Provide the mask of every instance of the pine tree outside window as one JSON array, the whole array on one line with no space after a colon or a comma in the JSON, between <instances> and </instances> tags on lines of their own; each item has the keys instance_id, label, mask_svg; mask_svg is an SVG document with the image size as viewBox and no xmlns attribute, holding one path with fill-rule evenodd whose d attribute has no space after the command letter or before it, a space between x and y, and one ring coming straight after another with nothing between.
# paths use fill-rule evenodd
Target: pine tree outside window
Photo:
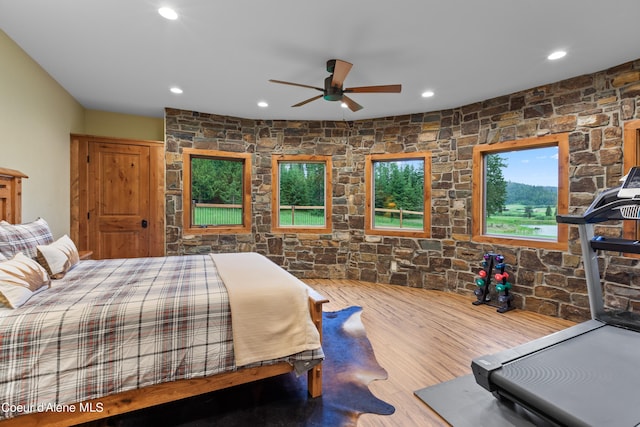
<instances>
[{"instance_id":1,"label":"pine tree outside window","mask_svg":"<svg viewBox=\"0 0 640 427\"><path fill-rule=\"evenodd\" d=\"M316 233L332 233L331 221L332 191L332 164L330 156L312 155L277 155L272 157L272 231L290 231Z\"/></svg>"},{"instance_id":2,"label":"pine tree outside window","mask_svg":"<svg viewBox=\"0 0 640 427\"><path fill-rule=\"evenodd\" d=\"M365 220L365 234L416 237L430 237L431 205L430 199L431 179L431 157L429 152L415 153L383 154L366 156L365 165L366 193Z\"/></svg>"},{"instance_id":3,"label":"pine tree outside window","mask_svg":"<svg viewBox=\"0 0 640 427\"><path fill-rule=\"evenodd\" d=\"M236 233L246 233L250 232L251 213L250 208L250 181L251 159L250 154L225 152L184 148L183 153L183 230L187 234Z\"/></svg>"},{"instance_id":4,"label":"pine tree outside window","mask_svg":"<svg viewBox=\"0 0 640 427\"><path fill-rule=\"evenodd\" d=\"M568 208L568 134L559 134L550 136L474 146L473 154L472 237L474 241L526 246L553 249L562 249L567 247L567 225L556 223L556 215L566 213Z\"/></svg>"}]
</instances>

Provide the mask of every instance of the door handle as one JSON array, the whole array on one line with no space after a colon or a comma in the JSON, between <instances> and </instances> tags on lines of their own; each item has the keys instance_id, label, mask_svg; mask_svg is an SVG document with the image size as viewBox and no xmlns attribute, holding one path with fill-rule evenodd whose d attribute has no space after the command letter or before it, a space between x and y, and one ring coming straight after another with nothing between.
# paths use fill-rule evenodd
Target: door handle
<instances>
[{"instance_id":1,"label":"door handle","mask_svg":"<svg viewBox=\"0 0 640 427\"><path fill-rule=\"evenodd\" d=\"M141 222L142 229L143 228L147 228L148 226L148 221L144 219Z\"/></svg>"}]
</instances>

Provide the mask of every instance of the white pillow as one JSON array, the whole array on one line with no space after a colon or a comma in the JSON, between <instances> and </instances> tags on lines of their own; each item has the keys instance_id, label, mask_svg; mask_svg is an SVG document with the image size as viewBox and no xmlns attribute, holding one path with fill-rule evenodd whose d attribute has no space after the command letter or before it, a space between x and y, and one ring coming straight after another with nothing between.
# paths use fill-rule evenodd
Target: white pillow
<instances>
[{"instance_id":1,"label":"white pillow","mask_svg":"<svg viewBox=\"0 0 640 427\"><path fill-rule=\"evenodd\" d=\"M11 260L0 262L0 304L10 308L17 308L24 304L32 295L45 289L50 286L50 280L48 275L44 268L35 261L21 253L17 253Z\"/></svg>"},{"instance_id":2,"label":"white pillow","mask_svg":"<svg viewBox=\"0 0 640 427\"><path fill-rule=\"evenodd\" d=\"M52 279L60 279L79 262L79 254L77 248L71 239L66 234L49 245L38 245L36 260L45 268Z\"/></svg>"}]
</instances>

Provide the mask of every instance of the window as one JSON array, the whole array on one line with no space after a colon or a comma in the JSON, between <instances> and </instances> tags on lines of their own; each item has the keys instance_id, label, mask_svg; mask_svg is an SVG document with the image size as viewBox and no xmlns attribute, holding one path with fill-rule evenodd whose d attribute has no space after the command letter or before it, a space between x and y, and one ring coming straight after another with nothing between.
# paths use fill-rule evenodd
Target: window
<instances>
[{"instance_id":1,"label":"window","mask_svg":"<svg viewBox=\"0 0 640 427\"><path fill-rule=\"evenodd\" d=\"M566 214L568 209L568 174L569 158L567 133L536 138L475 146L473 153L473 208L472 225L473 241L515 245L552 249L567 249L567 225L556 223L556 214Z\"/></svg>"},{"instance_id":2,"label":"window","mask_svg":"<svg viewBox=\"0 0 640 427\"><path fill-rule=\"evenodd\" d=\"M332 170L331 156L301 155L278 155L272 157L272 231L291 231L291 230L315 233L332 233L331 216L331 202L332 188L331 184Z\"/></svg>"},{"instance_id":3,"label":"window","mask_svg":"<svg viewBox=\"0 0 640 427\"><path fill-rule=\"evenodd\" d=\"M250 221L251 217L250 202L250 181L251 159L250 154L226 152L185 148L183 152L183 220L184 234L245 233L250 232Z\"/></svg>"},{"instance_id":4,"label":"window","mask_svg":"<svg viewBox=\"0 0 640 427\"><path fill-rule=\"evenodd\" d=\"M365 168L366 186L365 234L371 234L392 236L425 237L430 237L430 192L431 160L430 153L416 153L384 154L366 156Z\"/></svg>"}]
</instances>

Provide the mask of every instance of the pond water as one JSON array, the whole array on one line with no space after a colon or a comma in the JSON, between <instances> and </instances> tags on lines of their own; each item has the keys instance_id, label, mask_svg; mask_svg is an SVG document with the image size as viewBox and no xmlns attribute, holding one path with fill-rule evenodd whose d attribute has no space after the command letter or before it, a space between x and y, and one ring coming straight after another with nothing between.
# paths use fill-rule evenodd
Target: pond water
<instances>
[{"instance_id":1,"label":"pond water","mask_svg":"<svg viewBox=\"0 0 640 427\"><path fill-rule=\"evenodd\" d=\"M525 227L533 229L533 236L555 237L557 238L557 225L522 225Z\"/></svg>"}]
</instances>

